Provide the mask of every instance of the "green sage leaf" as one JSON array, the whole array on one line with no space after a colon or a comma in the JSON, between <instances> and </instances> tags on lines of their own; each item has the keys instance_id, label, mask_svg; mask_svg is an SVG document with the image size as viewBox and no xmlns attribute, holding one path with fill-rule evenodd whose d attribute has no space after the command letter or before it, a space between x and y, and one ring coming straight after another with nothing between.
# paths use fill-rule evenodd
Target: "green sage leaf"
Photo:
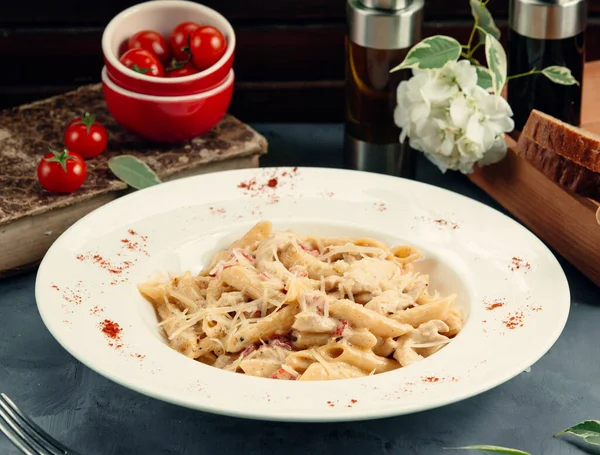
<instances>
[{"instance_id":1,"label":"green sage leaf","mask_svg":"<svg viewBox=\"0 0 600 455\"><path fill-rule=\"evenodd\" d=\"M108 160L108 166L115 175L130 186L136 189L142 189L161 183L161 181L151 168L145 163L134 156L130 155L121 155L113 157Z\"/></svg>"},{"instance_id":2,"label":"green sage leaf","mask_svg":"<svg viewBox=\"0 0 600 455\"><path fill-rule=\"evenodd\" d=\"M479 0L470 0L471 11L474 18L478 20L478 26L484 31L479 30L480 41L485 43L486 35L490 35L499 40L501 35L499 28L497 27L491 14L485 5Z\"/></svg>"},{"instance_id":3,"label":"green sage leaf","mask_svg":"<svg viewBox=\"0 0 600 455\"><path fill-rule=\"evenodd\" d=\"M600 445L600 420L586 420L574 426L568 428L556 434L555 437L566 434L572 434L581 438L587 442L594 445Z\"/></svg>"},{"instance_id":4,"label":"green sage leaf","mask_svg":"<svg viewBox=\"0 0 600 455\"><path fill-rule=\"evenodd\" d=\"M500 42L492 35L488 35L485 44L485 52L489 70L490 70L492 79L492 87L497 97L500 96L502 90L506 82L507 76L507 58L506 53Z\"/></svg>"},{"instance_id":5,"label":"green sage leaf","mask_svg":"<svg viewBox=\"0 0 600 455\"><path fill-rule=\"evenodd\" d=\"M492 74L488 69L483 67L478 66L474 69L476 69L477 75L477 85L486 90L487 90L493 87L492 80Z\"/></svg>"},{"instance_id":6,"label":"green sage leaf","mask_svg":"<svg viewBox=\"0 0 600 455\"><path fill-rule=\"evenodd\" d=\"M531 455L530 453L516 449L502 447L498 446L486 445L471 445L473 446L457 447L451 449L462 450L477 450L490 453L494 453L510 455Z\"/></svg>"},{"instance_id":7,"label":"green sage leaf","mask_svg":"<svg viewBox=\"0 0 600 455\"><path fill-rule=\"evenodd\" d=\"M437 35L425 39L413 46L402 63L391 70L391 72L408 68L428 69L435 68L440 68L450 61L457 61L460 56L462 48L459 42L453 38L441 35Z\"/></svg>"},{"instance_id":8,"label":"green sage leaf","mask_svg":"<svg viewBox=\"0 0 600 455\"><path fill-rule=\"evenodd\" d=\"M571 72L568 68L560 66L550 66L542 70L542 74L555 83L563 85L579 85L579 83L573 76Z\"/></svg>"}]
</instances>

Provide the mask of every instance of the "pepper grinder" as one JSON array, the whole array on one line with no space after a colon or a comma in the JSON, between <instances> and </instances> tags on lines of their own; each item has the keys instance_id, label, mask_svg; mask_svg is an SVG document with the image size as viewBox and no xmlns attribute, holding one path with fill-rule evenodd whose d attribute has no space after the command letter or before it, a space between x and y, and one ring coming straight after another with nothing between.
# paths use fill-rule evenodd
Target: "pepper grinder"
<instances>
[{"instance_id":1,"label":"pepper grinder","mask_svg":"<svg viewBox=\"0 0 600 455\"><path fill-rule=\"evenodd\" d=\"M587 7L586 0L511 0L509 8L508 61L508 75L515 75L529 72L533 69L540 70L548 66L557 65L569 68L580 85L567 86L554 83L540 74L510 80L508 84L508 101L514 113L515 129L520 131L525 124L532 109L536 109L578 127L581 120L581 101L585 53L584 49L587 20Z\"/></svg>"},{"instance_id":2,"label":"pepper grinder","mask_svg":"<svg viewBox=\"0 0 600 455\"><path fill-rule=\"evenodd\" d=\"M414 176L415 157L407 142L399 143L400 130L394 123L394 110L396 106L396 91L400 82L411 77L411 70L403 70L390 74L390 70L401 63L412 46L420 40L424 0L347 0L347 12L348 30L345 49L346 75L346 98L344 160L347 168L407 177Z\"/></svg>"}]
</instances>

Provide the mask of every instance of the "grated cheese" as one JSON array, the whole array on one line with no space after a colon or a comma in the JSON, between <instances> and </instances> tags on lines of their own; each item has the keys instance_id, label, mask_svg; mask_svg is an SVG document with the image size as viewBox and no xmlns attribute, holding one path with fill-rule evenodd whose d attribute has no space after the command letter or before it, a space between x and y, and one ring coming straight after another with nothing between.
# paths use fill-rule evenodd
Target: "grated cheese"
<instances>
[{"instance_id":1,"label":"grated cheese","mask_svg":"<svg viewBox=\"0 0 600 455\"><path fill-rule=\"evenodd\" d=\"M445 344L449 343L451 340L449 339L445 339L447 340L441 340L433 342L417 344L410 345L414 348L425 348L434 347Z\"/></svg>"},{"instance_id":2,"label":"grated cheese","mask_svg":"<svg viewBox=\"0 0 600 455\"><path fill-rule=\"evenodd\" d=\"M286 364L282 364L281 366L281 370L282 369L289 374L295 379L299 377L300 375L299 373L290 366Z\"/></svg>"},{"instance_id":3,"label":"grated cheese","mask_svg":"<svg viewBox=\"0 0 600 455\"><path fill-rule=\"evenodd\" d=\"M186 307L191 308L195 308L197 307L197 303L189 297L180 292L172 290L168 293L174 298L175 298L185 305Z\"/></svg>"},{"instance_id":4,"label":"grated cheese","mask_svg":"<svg viewBox=\"0 0 600 455\"><path fill-rule=\"evenodd\" d=\"M324 258L330 258L335 255L347 253L351 254L366 255L378 256L388 254L380 248L376 247L361 246L349 243L339 246L330 246L326 247L329 251L321 256Z\"/></svg>"},{"instance_id":5,"label":"grated cheese","mask_svg":"<svg viewBox=\"0 0 600 455\"><path fill-rule=\"evenodd\" d=\"M328 374L330 376L334 376L335 373L331 366L331 362L327 360L313 348L312 347L311 352L313 356L324 368Z\"/></svg>"},{"instance_id":6,"label":"grated cheese","mask_svg":"<svg viewBox=\"0 0 600 455\"><path fill-rule=\"evenodd\" d=\"M185 322L182 322L182 325L169 336L169 340L172 340L186 330L192 327L197 323L201 321L205 317L206 310L200 310L192 317Z\"/></svg>"},{"instance_id":7,"label":"grated cheese","mask_svg":"<svg viewBox=\"0 0 600 455\"><path fill-rule=\"evenodd\" d=\"M265 317L267 315L267 311L269 300L269 294L267 288L266 290L265 288L263 297L261 301L261 317Z\"/></svg>"},{"instance_id":8,"label":"grated cheese","mask_svg":"<svg viewBox=\"0 0 600 455\"><path fill-rule=\"evenodd\" d=\"M187 308L182 312L173 312L172 315L160 322L159 322L158 326L162 326L171 322L175 321L177 319L181 319L185 321L188 310Z\"/></svg>"}]
</instances>

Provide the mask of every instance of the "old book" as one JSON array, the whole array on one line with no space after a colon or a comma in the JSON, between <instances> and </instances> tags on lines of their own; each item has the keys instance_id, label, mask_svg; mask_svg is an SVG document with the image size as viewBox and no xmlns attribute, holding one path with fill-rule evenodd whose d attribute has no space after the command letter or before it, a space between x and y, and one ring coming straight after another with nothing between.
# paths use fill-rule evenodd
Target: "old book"
<instances>
[{"instance_id":1,"label":"old book","mask_svg":"<svg viewBox=\"0 0 600 455\"><path fill-rule=\"evenodd\" d=\"M98 207L126 193L127 185L115 177L107 167L107 159L118 154L131 154L146 162L163 181L205 173L258 166L260 156L267 151L267 143L264 137L229 114L210 133L181 145L156 144L130 134L117 125L106 110L100 83L82 87L66 94L0 112L0 276L30 268L38 263L55 239L78 219ZM60 150L64 129L69 121L86 112L94 113L105 126L109 134L109 144L106 151L98 157L87 161L88 176L83 186L76 192L64 195L46 192L38 183L36 173L38 161L48 151L49 145Z\"/></svg>"}]
</instances>

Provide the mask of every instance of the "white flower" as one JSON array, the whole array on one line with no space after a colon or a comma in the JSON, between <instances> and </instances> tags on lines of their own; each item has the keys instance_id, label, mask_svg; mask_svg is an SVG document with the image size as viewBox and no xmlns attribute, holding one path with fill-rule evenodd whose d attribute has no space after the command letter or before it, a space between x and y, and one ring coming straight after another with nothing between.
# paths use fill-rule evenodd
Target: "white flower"
<instances>
[{"instance_id":1,"label":"white flower","mask_svg":"<svg viewBox=\"0 0 600 455\"><path fill-rule=\"evenodd\" d=\"M442 68L440 70L442 77L450 80L456 84L463 91L469 91L477 86L477 74L476 70L467 59L455 62L449 62Z\"/></svg>"},{"instance_id":2,"label":"white flower","mask_svg":"<svg viewBox=\"0 0 600 455\"><path fill-rule=\"evenodd\" d=\"M408 139L411 147L420 151L443 172L447 170L458 170L464 173L471 173L475 164L484 165L491 164L501 160L506 153L505 133L512 131L514 124L512 118L513 112L506 101L477 86L477 71L468 60L463 60L456 62L449 62L441 69L413 70L413 77L400 83L397 90L397 104L394 114L394 120L397 126L401 128L400 143Z\"/></svg>"}]
</instances>

